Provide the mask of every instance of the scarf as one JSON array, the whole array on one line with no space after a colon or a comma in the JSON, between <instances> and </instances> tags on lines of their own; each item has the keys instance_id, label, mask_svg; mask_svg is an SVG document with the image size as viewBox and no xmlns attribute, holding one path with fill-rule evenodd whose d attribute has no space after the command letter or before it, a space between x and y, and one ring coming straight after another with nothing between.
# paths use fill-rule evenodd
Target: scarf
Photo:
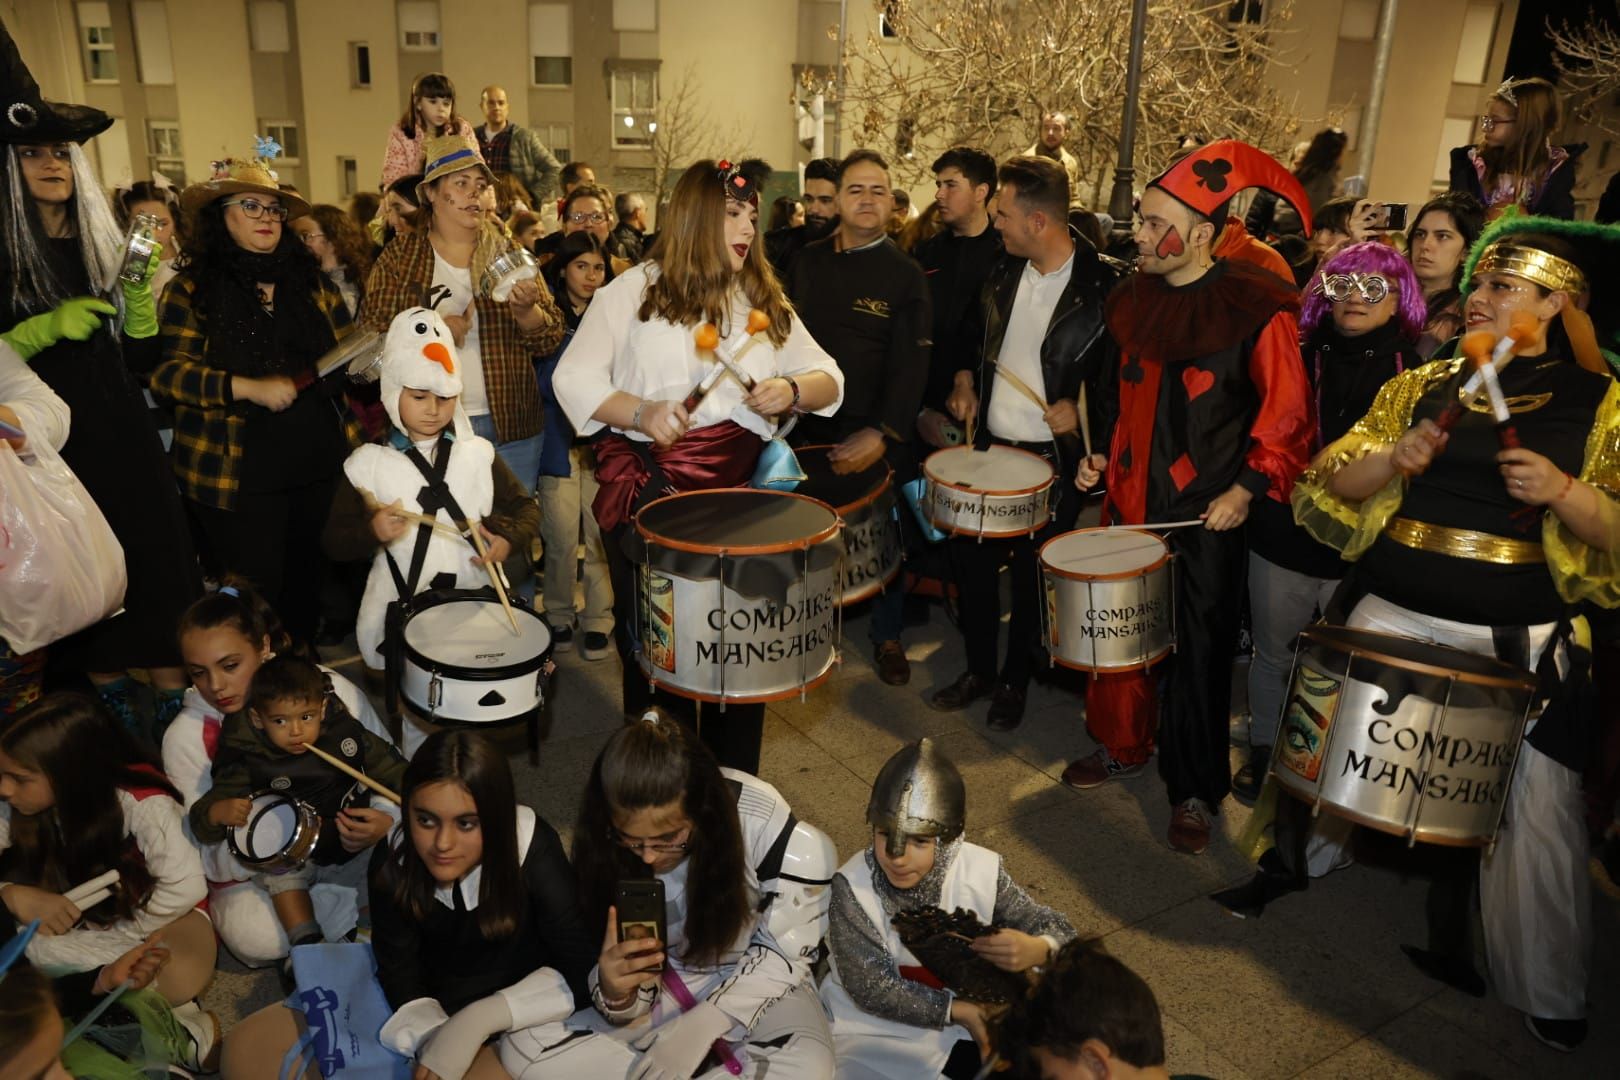
<instances>
[{"instance_id":1,"label":"scarf","mask_svg":"<svg viewBox=\"0 0 1620 1080\"><path fill-rule=\"evenodd\" d=\"M239 376L258 377L281 374L291 376L311 369L336 340L329 318L315 299L323 285L318 271L312 271L303 252L257 253L235 247L198 282L206 314L209 364ZM271 311L260 304L260 283L274 286Z\"/></svg>"}]
</instances>

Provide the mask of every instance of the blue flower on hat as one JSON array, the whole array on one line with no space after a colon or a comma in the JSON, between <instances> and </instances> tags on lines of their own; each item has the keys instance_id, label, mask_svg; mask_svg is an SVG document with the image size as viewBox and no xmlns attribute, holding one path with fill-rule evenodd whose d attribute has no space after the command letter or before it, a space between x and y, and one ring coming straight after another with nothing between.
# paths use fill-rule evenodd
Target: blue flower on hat
<instances>
[{"instance_id":1,"label":"blue flower on hat","mask_svg":"<svg viewBox=\"0 0 1620 1080\"><path fill-rule=\"evenodd\" d=\"M266 136L254 135L255 154L267 161L275 159L282 154L282 146L274 139Z\"/></svg>"}]
</instances>

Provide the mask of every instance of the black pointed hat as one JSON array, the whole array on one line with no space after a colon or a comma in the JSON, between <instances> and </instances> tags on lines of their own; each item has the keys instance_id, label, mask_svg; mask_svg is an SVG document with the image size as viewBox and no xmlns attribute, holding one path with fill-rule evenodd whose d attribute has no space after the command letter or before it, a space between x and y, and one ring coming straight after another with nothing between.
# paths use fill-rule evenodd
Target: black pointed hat
<instances>
[{"instance_id":1,"label":"black pointed hat","mask_svg":"<svg viewBox=\"0 0 1620 1080\"><path fill-rule=\"evenodd\" d=\"M15 42L8 29L0 22L0 143L40 145L64 142L82 143L107 130L113 123L113 117L101 110L88 106L57 103L43 100L38 84L22 59Z\"/></svg>"}]
</instances>

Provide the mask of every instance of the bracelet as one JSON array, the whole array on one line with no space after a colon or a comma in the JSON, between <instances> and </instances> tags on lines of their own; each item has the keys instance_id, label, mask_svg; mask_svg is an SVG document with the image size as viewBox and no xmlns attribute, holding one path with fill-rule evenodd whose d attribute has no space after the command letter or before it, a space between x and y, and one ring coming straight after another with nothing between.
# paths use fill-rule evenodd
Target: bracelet
<instances>
[{"instance_id":1,"label":"bracelet","mask_svg":"<svg viewBox=\"0 0 1620 1080\"><path fill-rule=\"evenodd\" d=\"M648 403L646 399L641 399L633 414L630 426L632 430L643 433L641 425L642 414Z\"/></svg>"},{"instance_id":2,"label":"bracelet","mask_svg":"<svg viewBox=\"0 0 1620 1080\"><path fill-rule=\"evenodd\" d=\"M600 981L592 987L593 1002L604 1012L623 1012L635 1003L639 994L639 988L633 989L631 993L620 999L609 999L602 990Z\"/></svg>"},{"instance_id":3,"label":"bracelet","mask_svg":"<svg viewBox=\"0 0 1620 1080\"><path fill-rule=\"evenodd\" d=\"M797 410L800 403L801 394L799 385L791 375L781 375L780 377L784 379L789 383L792 390L793 396L792 402L790 406L790 410Z\"/></svg>"},{"instance_id":4,"label":"bracelet","mask_svg":"<svg viewBox=\"0 0 1620 1080\"><path fill-rule=\"evenodd\" d=\"M1566 482L1559 494L1553 498L1552 502L1561 502L1570 491L1575 480L1572 474L1565 472Z\"/></svg>"}]
</instances>

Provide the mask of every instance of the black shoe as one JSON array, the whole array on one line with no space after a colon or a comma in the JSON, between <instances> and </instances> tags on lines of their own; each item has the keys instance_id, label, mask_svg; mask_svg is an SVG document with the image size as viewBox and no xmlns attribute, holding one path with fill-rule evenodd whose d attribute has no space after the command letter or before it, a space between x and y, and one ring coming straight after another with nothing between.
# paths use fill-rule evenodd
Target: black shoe
<instances>
[{"instance_id":1,"label":"black shoe","mask_svg":"<svg viewBox=\"0 0 1620 1080\"><path fill-rule=\"evenodd\" d=\"M930 699L930 706L939 711L958 711L989 692L991 688L988 681L968 672L960 676L955 682L933 694Z\"/></svg>"},{"instance_id":2,"label":"black shoe","mask_svg":"<svg viewBox=\"0 0 1620 1080\"><path fill-rule=\"evenodd\" d=\"M551 639L554 649L557 653L572 651L574 644L574 629L572 625L564 625L562 626L550 626Z\"/></svg>"},{"instance_id":3,"label":"black shoe","mask_svg":"<svg viewBox=\"0 0 1620 1080\"><path fill-rule=\"evenodd\" d=\"M1240 804L1251 807L1255 804L1263 787L1269 764L1271 748L1267 746L1252 747L1248 761L1234 773L1231 783L1231 794Z\"/></svg>"},{"instance_id":4,"label":"black shoe","mask_svg":"<svg viewBox=\"0 0 1620 1080\"><path fill-rule=\"evenodd\" d=\"M1486 996L1487 988L1485 980L1468 960L1415 946L1402 944L1400 949L1416 967L1426 975L1472 997L1481 998Z\"/></svg>"},{"instance_id":5,"label":"black shoe","mask_svg":"<svg viewBox=\"0 0 1620 1080\"><path fill-rule=\"evenodd\" d=\"M996 687L987 718L988 728L998 731L1011 731L1020 726L1025 711L1026 695L1024 690L1016 689L1009 684L1002 683Z\"/></svg>"},{"instance_id":6,"label":"black shoe","mask_svg":"<svg viewBox=\"0 0 1620 1080\"><path fill-rule=\"evenodd\" d=\"M1270 901L1308 888L1308 879L1302 874L1296 875L1287 870L1279 853L1273 848L1262 856L1258 864L1259 871L1251 881L1241 886L1211 894L1211 898L1237 918L1258 918Z\"/></svg>"},{"instance_id":7,"label":"black shoe","mask_svg":"<svg viewBox=\"0 0 1620 1080\"><path fill-rule=\"evenodd\" d=\"M1555 1050L1566 1053L1572 1052L1581 1045L1588 1033L1588 1021L1584 1018L1573 1020L1558 1020L1532 1017L1526 1014L1525 1025L1532 1035L1545 1045Z\"/></svg>"},{"instance_id":8,"label":"black shoe","mask_svg":"<svg viewBox=\"0 0 1620 1080\"><path fill-rule=\"evenodd\" d=\"M599 631L586 631L583 636L581 653L584 659L588 661L595 661L604 659L608 656L610 649L610 640L607 633Z\"/></svg>"}]
</instances>

